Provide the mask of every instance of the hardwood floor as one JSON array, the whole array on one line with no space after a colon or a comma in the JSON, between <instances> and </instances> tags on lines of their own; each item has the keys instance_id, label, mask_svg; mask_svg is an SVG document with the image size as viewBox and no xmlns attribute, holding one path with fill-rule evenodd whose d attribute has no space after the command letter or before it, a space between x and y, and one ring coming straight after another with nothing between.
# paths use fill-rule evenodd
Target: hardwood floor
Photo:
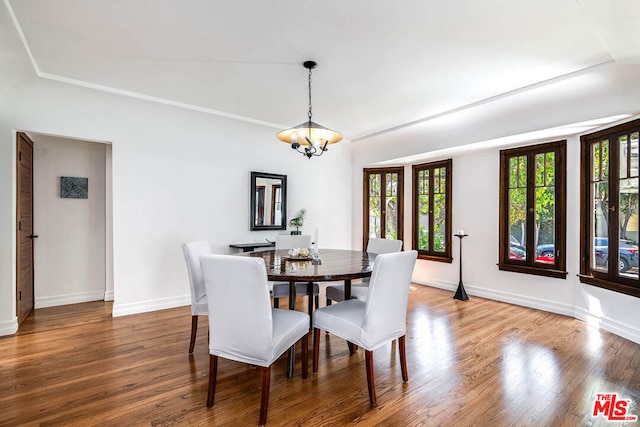
<instances>
[{"instance_id":1,"label":"hardwood floor","mask_svg":"<svg viewBox=\"0 0 640 427\"><path fill-rule=\"evenodd\" d=\"M286 358L279 359L272 370L268 425L335 426L356 424L370 426L578 426L621 425L607 423L603 416L591 417L595 393L613 392L632 401L629 413L640 416L640 346L571 318L474 297L467 302L453 300L451 292L415 285L411 291L408 312L407 351L409 382L402 383L398 354L393 344L374 351L378 408L369 407L363 350L350 357L345 342L335 336L322 336L318 375L310 373L308 380L301 380L299 350L294 378L285 378ZM220 358L215 406L209 410L205 407L208 374L207 321L201 320L194 354L188 355L191 310L187 307L116 318L111 317L111 303L99 302L36 310L24 323L18 335L0 338L0 426L36 425L49 426L66 425L134 426L141 425L257 425L260 402L261 370ZM305 299L299 298L298 308L305 311Z\"/></svg>"}]
</instances>

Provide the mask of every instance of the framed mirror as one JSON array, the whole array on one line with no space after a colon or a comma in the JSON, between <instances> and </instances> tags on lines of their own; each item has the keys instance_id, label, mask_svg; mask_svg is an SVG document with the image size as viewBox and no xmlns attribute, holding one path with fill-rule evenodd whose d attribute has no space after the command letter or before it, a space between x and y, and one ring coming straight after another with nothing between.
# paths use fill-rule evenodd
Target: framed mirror
<instances>
[{"instance_id":1,"label":"framed mirror","mask_svg":"<svg viewBox=\"0 0 640 427\"><path fill-rule=\"evenodd\" d=\"M251 211L250 226L250 230L282 230L286 229L286 213L287 209L286 198L286 175L281 175L251 171L251 197L250 213Z\"/></svg>"}]
</instances>

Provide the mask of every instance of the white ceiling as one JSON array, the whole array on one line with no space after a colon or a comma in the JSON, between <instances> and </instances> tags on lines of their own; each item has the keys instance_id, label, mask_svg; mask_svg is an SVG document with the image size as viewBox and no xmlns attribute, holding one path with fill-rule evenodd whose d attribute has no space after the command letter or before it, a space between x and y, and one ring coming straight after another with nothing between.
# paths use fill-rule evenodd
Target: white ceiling
<instances>
[{"instance_id":1,"label":"white ceiling","mask_svg":"<svg viewBox=\"0 0 640 427\"><path fill-rule=\"evenodd\" d=\"M307 118L307 71L300 65L309 58L320 63L313 75L313 120L342 132L347 140L364 140L368 136L419 126L428 118L470 108L594 70L605 64L640 64L640 0L409 0L403 1L339 0L248 0L229 2L202 0L4 0L40 76L135 96L139 96L280 127L296 125Z\"/></svg>"}]
</instances>

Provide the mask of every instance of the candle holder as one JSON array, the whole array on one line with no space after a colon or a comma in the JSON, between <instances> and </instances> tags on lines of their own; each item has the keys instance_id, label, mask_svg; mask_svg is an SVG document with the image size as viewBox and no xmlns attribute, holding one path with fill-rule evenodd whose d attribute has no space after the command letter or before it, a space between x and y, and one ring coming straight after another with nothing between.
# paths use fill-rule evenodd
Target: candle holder
<instances>
[{"instance_id":1,"label":"candle holder","mask_svg":"<svg viewBox=\"0 0 640 427\"><path fill-rule=\"evenodd\" d=\"M454 235L460 239L459 274L459 282L457 290L453 298L459 300L463 301L467 301L469 298L464 288L462 276L462 239L468 235L461 231Z\"/></svg>"}]
</instances>

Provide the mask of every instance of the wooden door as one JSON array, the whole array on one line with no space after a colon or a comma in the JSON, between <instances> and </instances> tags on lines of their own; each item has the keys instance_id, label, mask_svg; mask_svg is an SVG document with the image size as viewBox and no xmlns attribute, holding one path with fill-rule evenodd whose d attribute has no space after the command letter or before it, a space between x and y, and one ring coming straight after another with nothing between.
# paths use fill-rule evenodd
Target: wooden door
<instances>
[{"instance_id":1,"label":"wooden door","mask_svg":"<svg viewBox=\"0 0 640 427\"><path fill-rule=\"evenodd\" d=\"M17 140L17 257L16 310L19 324L30 314L34 307L34 262L33 239L38 236L33 235L33 142L23 133L18 133Z\"/></svg>"}]
</instances>

